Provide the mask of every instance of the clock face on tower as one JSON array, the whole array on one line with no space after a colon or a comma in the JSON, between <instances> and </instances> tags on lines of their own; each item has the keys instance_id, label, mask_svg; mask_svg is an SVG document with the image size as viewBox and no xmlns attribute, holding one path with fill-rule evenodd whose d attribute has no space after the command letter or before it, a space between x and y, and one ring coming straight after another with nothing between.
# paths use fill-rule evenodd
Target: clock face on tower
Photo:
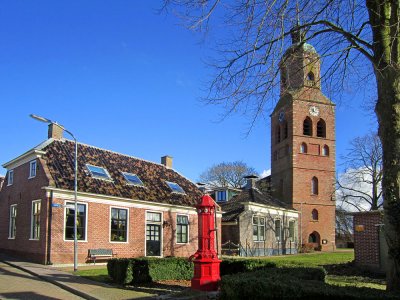
<instances>
[{"instance_id":1,"label":"clock face on tower","mask_svg":"<svg viewBox=\"0 0 400 300\"><path fill-rule=\"evenodd\" d=\"M316 106L311 106L309 109L309 111L310 115L314 116L318 116L319 114L319 108Z\"/></svg>"}]
</instances>

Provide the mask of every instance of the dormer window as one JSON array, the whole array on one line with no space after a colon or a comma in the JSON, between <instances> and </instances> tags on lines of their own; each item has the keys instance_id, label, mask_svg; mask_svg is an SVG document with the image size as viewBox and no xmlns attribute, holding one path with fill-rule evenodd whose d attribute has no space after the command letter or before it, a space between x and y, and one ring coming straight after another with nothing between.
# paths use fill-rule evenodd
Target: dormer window
<instances>
[{"instance_id":1,"label":"dormer window","mask_svg":"<svg viewBox=\"0 0 400 300\"><path fill-rule=\"evenodd\" d=\"M30 162L30 165L29 178L33 178L36 177L37 162L38 161L34 160Z\"/></svg>"},{"instance_id":2,"label":"dormer window","mask_svg":"<svg viewBox=\"0 0 400 300\"><path fill-rule=\"evenodd\" d=\"M174 182L172 182L166 181L167 184L172 191L174 193L185 194L185 192L180 185Z\"/></svg>"},{"instance_id":3,"label":"dormer window","mask_svg":"<svg viewBox=\"0 0 400 300\"><path fill-rule=\"evenodd\" d=\"M128 184L131 185L140 186L144 186L143 182L141 181L139 177L135 174L124 172L122 172L123 175L127 181Z\"/></svg>"},{"instance_id":4,"label":"dormer window","mask_svg":"<svg viewBox=\"0 0 400 300\"><path fill-rule=\"evenodd\" d=\"M9 186L13 184L14 170L9 170L8 172L8 176L7 178L8 180L7 185Z\"/></svg>"},{"instance_id":5,"label":"dormer window","mask_svg":"<svg viewBox=\"0 0 400 300\"><path fill-rule=\"evenodd\" d=\"M225 190L221 190L223 191L216 191L216 201L219 202L226 202L227 200L227 191Z\"/></svg>"},{"instance_id":6,"label":"dormer window","mask_svg":"<svg viewBox=\"0 0 400 300\"><path fill-rule=\"evenodd\" d=\"M86 166L90 173L92 177L99 179L111 180L111 178L108 172L105 168L100 167L87 164L86 165Z\"/></svg>"}]
</instances>

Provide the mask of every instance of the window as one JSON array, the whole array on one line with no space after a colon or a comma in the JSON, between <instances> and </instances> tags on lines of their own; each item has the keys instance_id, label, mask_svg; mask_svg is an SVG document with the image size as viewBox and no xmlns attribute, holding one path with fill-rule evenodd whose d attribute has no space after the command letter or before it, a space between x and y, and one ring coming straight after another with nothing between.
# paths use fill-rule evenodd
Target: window
<instances>
[{"instance_id":1,"label":"window","mask_svg":"<svg viewBox=\"0 0 400 300\"><path fill-rule=\"evenodd\" d=\"M8 171L8 181L7 185L9 186L13 184L14 172L15 171L12 170Z\"/></svg>"},{"instance_id":2,"label":"window","mask_svg":"<svg viewBox=\"0 0 400 300\"><path fill-rule=\"evenodd\" d=\"M289 138L288 137L288 125L286 120L283 124L283 139Z\"/></svg>"},{"instance_id":3,"label":"window","mask_svg":"<svg viewBox=\"0 0 400 300\"><path fill-rule=\"evenodd\" d=\"M216 191L216 196L217 202L223 202L227 201L227 191L225 190L221 191Z\"/></svg>"},{"instance_id":4,"label":"window","mask_svg":"<svg viewBox=\"0 0 400 300\"><path fill-rule=\"evenodd\" d=\"M159 213L147 212L146 215L146 221L151 222L161 222L161 214Z\"/></svg>"},{"instance_id":5,"label":"window","mask_svg":"<svg viewBox=\"0 0 400 300\"><path fill-rule=\"evenodd\" d=\"M75 211L73 202L67 202L65 212L66 212L65 219L65 240L74 240L74 213ZM77 204L77 240L86 240L86 205L84 204Z\"/></svg>"},{"instance_id":6,"label":"window","mask_svg":"<svg viewBox=\"0 0 400 300\"><path fill-rule=\"evenodd\" d=\"M312 217L311 215L312 219L312 220L317 221L319 219L319 215L318 210L314 209L312 211Z\"/></svg>"},{"instance_id":7,"label":"window","mask_svg":"<svg viewBox=\"0 0 400 300\"><path fill-rule=\"evenodd\" d=\"M278 242L279 241L280 241L282 236L282 232L281 221L280 219L275 219L274 226L275 224L275 236Z\"/></svg>"},{"instance_id":8,"label":"window","mask_svg":"<svg viewBox=\"0 0 400 300\"><path fill-rule=\"evenodd\" d=\"M189 225L188 216L182 215L177 215L177 226L176 231L177 243L188 243L188 239Z\"/></svg>"},{"instance_id":9,"label":"window","mask_svg":"<svg viewBox=\"0 0 400 300\"><path fill-rule=\"evenodd\" d=\"M265 218L263 217L253 216L253 240L256 241L264 241L265 239Z\"/></svg>"},{"instance_id":10,"label":"window","mask_svg":"<svg viewBox=\"0 0 400 300\"><path fill-rule=\"evenodd\" d=\"M290 220L289 223L289 237L290 241L295 241L296 239L296 221L294 220Z\"/></svg>"},{"instance_id":11,"label":"window","mask_svg":"<svg viewBox=\"0 0 400 300\"><path fill-rule=\"evenodd\" d=\"M40 236L40 219L41 205L41 201L39 200L35 200L37 201L32 201L32 205L31 222L31 239L38 240Z\"/></svg>"},{"instance_id":12,"label":"window","mask_svg":"<svg viewBox=\"0 0 400 300\"><path fill-rule=\"evenodd\" d=\"M16 235L16 222L17 210L17 206L16 204L10 206L10 211L9 228L9 239L15 239Z\"/></svg>"},{"instance_id":13,"label":"window","mask_svg":"<svg viewBox=\"0 0 400 300\"><path fill-rule=\"evenodd\" d=\"M303 135L312 136L312 120L308 117L307 116L303 123Z\"/></svg>"},{"instance_id":14,"label":"window","mask_svg":"<svg viewBox=\"0 0 400 300\"><path fill-rule=\"evenodd\" d=\"M111 178L107 170L101 167L91 165L87 164L86 166L90 172L92 177L96 178L101 179L111 180Z\"/></svg>"},{"instance_id":15,"label":"window","mask_svg":"<svg viewBox=\"0 0 400 300\"><path fill-rule=\"evenodd\" d=\"M277 145L281 140L281 132L280 125L277 125L275 132L275 139Z\"/></svg>"},{"instance_id":16,"label":"window","mask_svg":"<svg viewBox=\"0 0 400 300\"><path fill-rule=\"evenodd\" d=\"M29 178L34 178L36 176L37 164L36 160L34 160L30 162L30 167Z\"/></svg>"},{"instance_id":17,"label":"window","mask_svg":"<svg viewBox=\"0 0 400 300\"><path fill-rule=\"evenodd\" d=\"M313 72L309 72L307 75L307 80L312 81L316 80L315 79L314 73Z\"/></svg>"},{"instance_id":18,"label":"window","mask_svg":"<svg viewBox=\"0 0 400 300\"><path fill-rule=\"evenodd\" d=\"M166 181L166 182L172 191L172 192L176 193L185 194L185 192L177 183Z\"/></svg>"},{"instance_id":19,"label":"window","mask_svg":"<svg viewBox=\"0 0 400 300\"><path fill-rule=\"evenodd\" d=\"M307 144L306 143L302 143L300 147L300 153L306 154L307 152Z\"/></svg>"},{"instance_id":20,"label":"window","mask_svg":"<svg viewBox=\"0 0 400 300\"><path fill-rule=\"evenodd\" d=\"M329 156L329 147L326 145L324 145L322 149L322 155L325 156Z\"/></svg>"},{"instance_id":21,"label":"window","mask_svg":"<svg viewBox=\"0 0 400 300\"><path fill-rule=\"evenodd\" d=\"M128 211L127 209L111 208L111 241L116 242L126 242L127 240L127 229Z\"/></svg>"},{"instance_id":22,"label":"window","mask_svg":"<svg viewBox=\"0 0 400 300\"><path fill-rule=\"evenodd\" d=\"M322 119L320 119L317 124L317 137L325 138L326 136L326 124L324 120Z\"/></svg>"},{"instance_id":23,"label":"window","mask_svg":"<svg viewBox=\"0 0 400 300\"><path fill-rule=\"evenodd\" d=\"M311 181L311 194L316 195L318 195L318 179L317 177L313 177Z\"/></svg>"},{"instance_id":24,"label":"window","mask_svg":"<svg viewBox=\"0 0 400 300\"><path fill-rule=\"evenodd\" d=\"M126 173L128 172L122 172L123 176L124 176L128 183L128 184L138 186L144 186L143 182L140 179L136 174Z\"/></svg>"}]
</instances>

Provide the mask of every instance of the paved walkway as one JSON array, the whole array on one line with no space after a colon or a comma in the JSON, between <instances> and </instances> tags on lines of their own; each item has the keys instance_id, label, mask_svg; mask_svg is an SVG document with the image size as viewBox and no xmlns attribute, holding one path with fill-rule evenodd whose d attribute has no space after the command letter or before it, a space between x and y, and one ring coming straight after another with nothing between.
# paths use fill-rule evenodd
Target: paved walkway
<instances>
[{"instance_id":1,"label":"paved walkway","mask_svg":"<svg viewBox=\"0 0 400 300\"><path fill-rule=\"evenodd\" d=\"M42 265L23 261L0 253L0 261L14 267L33 275L38 276L39 278L54 284L65 290L85 299L115 300L130 299L154 299L158 296L150 292L148 293L140 292L127 289L113 287L113 286L92 281L70 273L62 271L50 266ZM36 288L41 289L38 285Z\"/></svg>"}]
</instances>

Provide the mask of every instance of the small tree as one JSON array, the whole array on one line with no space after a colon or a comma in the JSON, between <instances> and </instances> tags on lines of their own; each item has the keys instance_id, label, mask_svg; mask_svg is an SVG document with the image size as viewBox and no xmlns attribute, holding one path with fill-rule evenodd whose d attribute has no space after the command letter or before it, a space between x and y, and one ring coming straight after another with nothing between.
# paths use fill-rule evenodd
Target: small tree
<instances>
[{"instance_id":1,"label":"small tree","mask_svg":"<svg viewBox=\"0 0 400 300\"><path fill-rule=\"evenodd\" d=\"M339 176L337 183L338 187L337 194L338 203L342 209L356 211L376 210L382 207L383 203L381 186L382 182L382 147L379 138L376 134L369 134L364 136L355 138L350 144L352 144L346 155L342 157L346 166L346 171Z\"/></svg>"},{"instance_id":2,"label":"small tree","mask_svg":"<svg viewBox=\"0 0 400 300\"><path fill-rule=\"evenodd\" d=\"M243 177L252 174L257 174L254 168L250 167L245 163L241 161L236 161L234 162L224 162L216 164L209 168L200 175L200 181L205 182L212 187L225 187L240 188L244 185L246 181Z\"/></svg>"}]
</instances>

